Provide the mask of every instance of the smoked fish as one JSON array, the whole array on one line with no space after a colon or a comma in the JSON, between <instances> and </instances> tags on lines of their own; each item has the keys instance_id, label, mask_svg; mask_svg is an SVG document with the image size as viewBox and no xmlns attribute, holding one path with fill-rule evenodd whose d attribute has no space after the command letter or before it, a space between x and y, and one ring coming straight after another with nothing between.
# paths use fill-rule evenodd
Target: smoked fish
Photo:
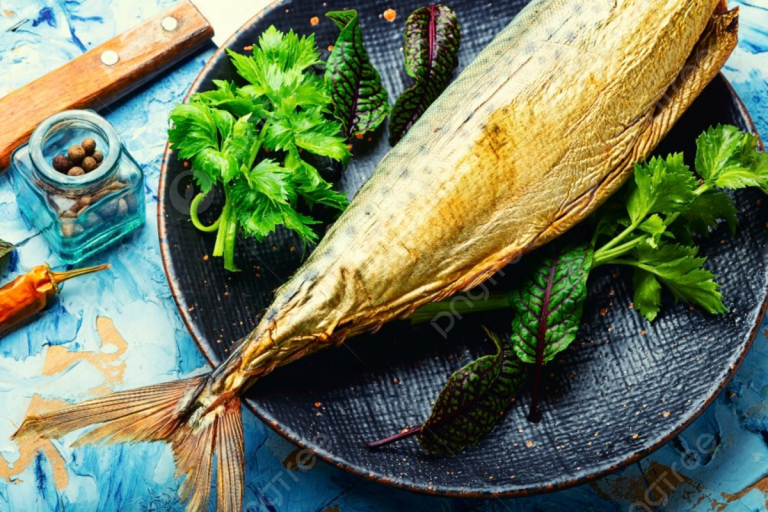
<instances>
[{"instance_id":1,"label":"smoked fish","mask_svg":"<svg viewBox=\"0 0 768 512\"><path fill-rule=\"evenodd\" d=\"M279 289L259 325L218 368L208 375L104 396L26 419L15 436L59 437L89 425L100 424L75 443L162 441L172 443L178 476L186 476L178 492L190 511L208 510L215 453L218 511L239 511L242 507L244 464L240 395L263 376L297 359L408 314L420 306L478 285L513 259L554 239L588 216L627 180L635 163L647 157L723 65L737 44L738 13L720 0L532 0L455 81L378 166L373 175L297 273Z\"/></svg>"}]
</instances>

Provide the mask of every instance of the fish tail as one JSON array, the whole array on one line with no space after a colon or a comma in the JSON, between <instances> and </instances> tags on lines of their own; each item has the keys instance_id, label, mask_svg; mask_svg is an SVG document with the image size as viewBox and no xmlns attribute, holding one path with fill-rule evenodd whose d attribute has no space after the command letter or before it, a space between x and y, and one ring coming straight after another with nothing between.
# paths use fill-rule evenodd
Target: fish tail
<instances>
[{"instance_id":1,"label":"fish tail","mask_svg":"<svg viewBox=\"0 0 768 512\"><path fill-rule=\"evenodd\" d=\"M107 395L43 414L27 417L12 439L32 437L59 438L73 431L92 425L99 425L76 440L73 447L89 444L105 443L109 444L163 441L171 444L176 464L176 477L186 476L179 489L180 500L187 503L186 511L204 511L210 508L214 454L216 461L217 498L215 511L238 512L242 509L244 470L244 446L240 398L236 394L226 398L212 396L208 387L209 376L201 376Z\"/></svg>"}]
</instances>

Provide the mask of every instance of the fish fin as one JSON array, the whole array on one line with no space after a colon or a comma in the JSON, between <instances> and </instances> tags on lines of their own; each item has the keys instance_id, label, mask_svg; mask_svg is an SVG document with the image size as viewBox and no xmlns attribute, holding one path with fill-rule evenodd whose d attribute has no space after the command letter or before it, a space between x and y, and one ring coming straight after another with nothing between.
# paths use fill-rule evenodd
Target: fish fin
<instances>
[{"instance_id":1,"label":"fish fin","mask_svg":"<svg viewBox=\"0 0 768 512\"><path fill-rule=\"evenodd\" d=\"M235 395L206 408L199 399L207 381L207 375L106 395L43 414L27 417L12 439L17 440L30 437L59 438L73 431L92 425L100 425L76 440L73 446L102 443L110 444L163 441L171 444L176 464L176 477L186 476L179 489L180 500L187 501L187 511L209 510L210 503L214 456L217 462L217 511L239 512L243 506L244 448L240 398Z\"/></svg>"}]
</instances>

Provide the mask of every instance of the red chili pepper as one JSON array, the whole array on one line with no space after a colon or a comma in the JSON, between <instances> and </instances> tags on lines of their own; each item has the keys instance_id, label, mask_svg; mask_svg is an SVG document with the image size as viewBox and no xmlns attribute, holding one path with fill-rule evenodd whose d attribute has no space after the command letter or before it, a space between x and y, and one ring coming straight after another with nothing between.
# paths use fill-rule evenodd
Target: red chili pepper
<instances>
[{"instance_id":1,"label":"red chili pepper","mask_svg":"<svg viewBox=\"0 0 768 512\"><path fill-rule=\"evenodd\" d=\"M76 270L61 272L53 272L48 265L41 265L34 268L24 275L20 276L0 289L0 337L26 319L45 308L49 302L60 290L59 284L67 280L84 275L108 269L111 265L102 265Z\"/></svg>"}]
</instances>

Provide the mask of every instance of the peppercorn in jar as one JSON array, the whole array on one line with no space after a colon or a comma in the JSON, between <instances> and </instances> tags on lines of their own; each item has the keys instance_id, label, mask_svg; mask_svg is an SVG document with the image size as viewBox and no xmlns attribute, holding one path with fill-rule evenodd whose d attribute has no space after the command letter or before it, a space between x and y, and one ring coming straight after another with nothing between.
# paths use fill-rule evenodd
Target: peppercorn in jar
<instances>
[{"instance_id":1,"label":"peppercorn in jar","mask_svg":"<svg viewBox=\"0 0 768 512\"><path fill-rule=\"evenodd\" d=\"M11 158L12 171L10 175L22 216L31 227L41 231L53 249L64 263L76 264L142 226L145 220L144 177L142 170L125 149L112 125L93 111L81 110L70 110L51 116L37 127L28 143L16 149Z\"/></svg>"}]
</instances>

